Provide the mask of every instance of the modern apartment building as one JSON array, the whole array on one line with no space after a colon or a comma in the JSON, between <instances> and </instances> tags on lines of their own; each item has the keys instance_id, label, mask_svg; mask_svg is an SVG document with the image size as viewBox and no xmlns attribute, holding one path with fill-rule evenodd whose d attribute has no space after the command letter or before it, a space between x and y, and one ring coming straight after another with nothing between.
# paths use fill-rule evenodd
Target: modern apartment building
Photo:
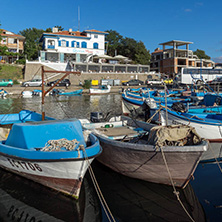
<instances>
[{"instance_id":1,"label":"modern apartment building","mask_svg":"<svg viewBox=\"0 0 222 222\"><path fill-rule=\"evenodd\" d=\"M159 44L160 45L162 45L162 49L158 48L152 53L151 52L151 57L150 70L153 71L160 73L163 73L169 76L173 77L174 74L180 73L181 69L181 68L194 67L214 67L214 62L211 60L204 59L200 59L195 55L194 55L192 50L189 50L189 45L194 43L183 41L174 40Z\"/></svg>"},{"instance_id":2,"label":"modern apartment building","mask_svg":"<svg viewBox=\"0 0 222 222\"><path fill-rule=\"evenodd\" d=\"M52 62L61 62L61 63L70 61L75 62L88 62L90 58L94 55L105 55L105 37L108 33L102 31L94 30L86 30L82 32L78 31L73 31L71 28L67 31L58 31L58 28L54 27L52 33L43 33L39 41L42 42L42 51L40 51L40 61L43 62L47 61Z\"/></svg>"}]
</instances>

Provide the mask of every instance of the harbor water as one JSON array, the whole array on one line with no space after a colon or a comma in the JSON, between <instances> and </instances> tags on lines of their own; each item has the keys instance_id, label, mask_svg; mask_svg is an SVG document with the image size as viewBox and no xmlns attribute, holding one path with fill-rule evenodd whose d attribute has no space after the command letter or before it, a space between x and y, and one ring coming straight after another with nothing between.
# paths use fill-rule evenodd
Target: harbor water
<instances>
[{"instance_id":1,"label":"harbor water","mask_svg":"<svg viewBox=\"0 0 222 222\"><path fill-rule=\"evenodd\" d=\"M38 222L65 221L101 222L114 221L109 219L111 214L116 221L120 222L170 221L201 221L213 222L222 221L222 194L221 190L222 180L222 173L217 163L200 163L195 172L193 178L185 189L181 189L177 188L181 202L179 202L172 187L158 184L151 183L126 177L112 171L95 160L92 165L92 168L104 198L109 206L110 212L103 209L98 197L89 173L86 174L82 187L79 200L77 201L58 192L49 189L41 185L0 169L0 221ZM87 95L77 96L65 96L55 97L53 96L45 97L45 115L59 119L72 118L90 118L90 113L99 111L105 114L118 115L121 113L121 94L108 94L110 95L92 96ZM41 113L42 109L41 101L41 97L35 96L31 98L25 98L9 97L0 100L0 114L21 112L21 109L27 109Z\"/></svg>"}]
</instances>

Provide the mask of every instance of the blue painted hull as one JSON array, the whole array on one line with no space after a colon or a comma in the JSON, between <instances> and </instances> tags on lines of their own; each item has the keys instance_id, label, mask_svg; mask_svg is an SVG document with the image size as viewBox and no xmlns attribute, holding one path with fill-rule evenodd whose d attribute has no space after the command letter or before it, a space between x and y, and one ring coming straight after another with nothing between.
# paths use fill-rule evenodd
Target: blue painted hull
<instances>
[{"instance_id":1,"label":"blue painted hull","mask_svg":"<svg viewBox=\"0 0 222 222\"><path fill-rule=\"evenodd\" d=\"M69 96L76 95L81 95L83 90L81 89L79 90L78 90L70 92L63 92L57 94L59 95Z\"/></svg>"}]
</instances>

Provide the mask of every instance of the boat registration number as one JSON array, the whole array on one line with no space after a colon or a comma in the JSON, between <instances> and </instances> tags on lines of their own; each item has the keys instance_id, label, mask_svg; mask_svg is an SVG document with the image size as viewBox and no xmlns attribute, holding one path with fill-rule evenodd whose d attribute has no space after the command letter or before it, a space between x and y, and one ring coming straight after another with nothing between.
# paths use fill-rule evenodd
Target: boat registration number
<instances>
[{"instance_id":1,"label":"boat registration number","mask_svg":"<svg viewBox=\"0 0 222 222\"><path fill-rule=\"evenodd\" d=\"M21 168L27 170L37 171L42 172L42 170L40 166L38 164L34 163L27 162L14 160L14 159L7 158L11 166L15 168Z\"/></svg>"}]
</instances>

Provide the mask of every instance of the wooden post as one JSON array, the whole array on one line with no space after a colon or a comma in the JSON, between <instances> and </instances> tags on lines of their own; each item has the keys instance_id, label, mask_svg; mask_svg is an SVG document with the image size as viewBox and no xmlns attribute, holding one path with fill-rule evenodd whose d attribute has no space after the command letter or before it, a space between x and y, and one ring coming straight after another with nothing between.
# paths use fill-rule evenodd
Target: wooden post
<instances>
[{"instance_id":1,"label":"wooden post","mask_svg":"<svg viewBox=\"0 0 222 222\"><path fill-rule=\"evenodd\" d=\"M46 94L50 92L48 91L50 91L61 81L67 76L70 74L81 75L81 72L76 72L66 71L62 71L44 70L44 68L42 65L42 120L45 120L45 115L44 100ZM50 87L46 92L44 89L44 73L47 73L45 72L50 73L60 73L65 75L57 81L54 86Z\"/></svg>"},{"instance_id":2,"label":"wooden post","mask_svg":"<svg viewBox=\"0 0 222 222\"><path fill-rule=\"evenodd\" d=\"M44 101L45 94L44 87L44 68L42 65L42 120L45 120L45 116Z\"/></svg>"},{"instance_id":3,"label":"wooden post","mask_svg":"<svg viewBox=\"0 0 222 222\"><path fill-rule=\"evenodd\" d=\"M164 84L165 98L165 105L166 113L165 111L166 116L165 114L166 122L166 126L168 126L168 113L167 104L167 100L166 89L167 91L166 83Z\"/></svg>"}]
</instances>

